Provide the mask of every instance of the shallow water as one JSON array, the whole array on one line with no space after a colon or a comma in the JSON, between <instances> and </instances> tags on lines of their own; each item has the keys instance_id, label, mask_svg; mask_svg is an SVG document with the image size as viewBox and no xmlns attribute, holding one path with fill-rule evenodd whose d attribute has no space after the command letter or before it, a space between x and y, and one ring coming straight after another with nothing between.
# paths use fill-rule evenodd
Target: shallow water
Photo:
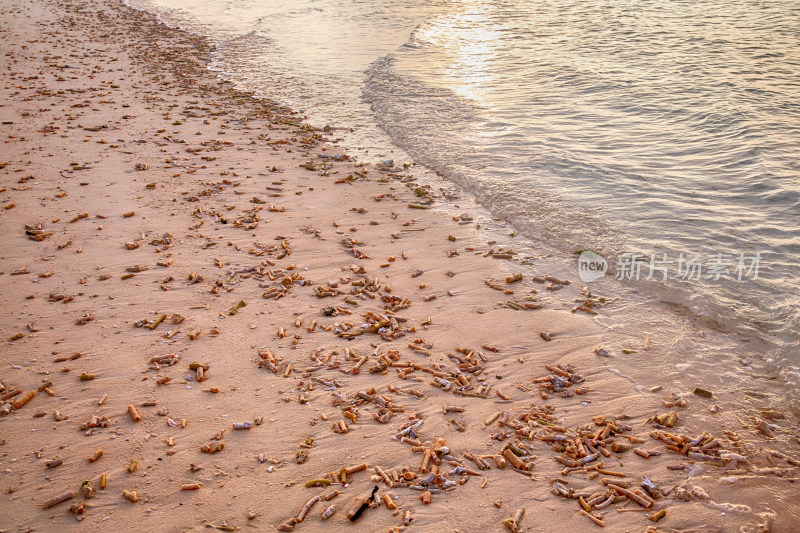
<instances>
[{"instance_id":1,"label":"shallow water","mask_svg":"<svg viewBox=\"0 0 800 533\"><path fill-rule=\"evenodd\" d=\"M241 86L304 112L315 126L331 125L344 146L364 159L414 159L471 194L496 217L506 221L532 240L534 248L568 251L591 249L607 259L612 274L627 266L621 254L640 253L639 272L629 269L621 282L674 305L674 309L759 339L761 352L794 382L800 365L793 351L800 341L800 264L800 161L800 3L793 1L657 1L627 2L559 0L547 1L410 0L400 7L387 0L368 1L292 0L276 3L227 0L133 0L130 4L157 10L166 21L209 36L218 46L214 67ZM694 254L702 270L699 279L685 279L687 261Z\"/></svg>"}]
</instances>

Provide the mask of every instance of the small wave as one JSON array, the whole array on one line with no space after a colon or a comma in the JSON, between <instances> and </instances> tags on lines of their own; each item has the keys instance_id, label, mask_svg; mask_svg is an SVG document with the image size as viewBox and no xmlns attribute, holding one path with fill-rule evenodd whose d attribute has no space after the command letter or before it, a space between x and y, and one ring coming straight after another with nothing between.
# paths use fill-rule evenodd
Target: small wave
<instances>
[{"instance_id":1,"label":"small wave","mask_svg":"<svg viewBox=\"0 0 800 533\"><path fill-rule=\"evenodd\" d=\"M581 31L583 12L560 12L550 21L547 6L537 10L537 24L571 25L573 34L561 35L557 45L564 58L530 62L546 32L524 30L529 21L509 12L478 13L465 6L463 12L434 18L417 27L406 44L370 65L363 94L390 137L416 159L473 193L495 216L501 217L535 240L567 249L581 247L618 252L633 248L649 252L750 252L757 247L773 252L760 279L744 286L702 281L691 285L671 283L657 289L641 285L663 300L727 329L771 339L783 351L797 338L798 324L793 318L800 294L796 259L785 245L800 238L800 223L786 225L786 215L798 221L797 167L785 142L775 142L781 135L799 138L798 111L787 106L785 72L755 87L752 78L765 75L737 64L737 53L747 53L760 63L784 59L785 52L770 53L762 44L724 55L712 52L733 51L739 43L720 34L717 25L731 15L718 13L696 22L710 31L706 36L688 35L672 22L656 32L634 27L593 27L591 35ZM501 41L470 50L470 40L457 41L460 20L465 27L514 26L514 44L502 34L486 34ZM461 98L459 69L469 69L473 63L481 64L480 78L491 81L479 98ZM785 278L785 285L769 286L768 278ZM486 48L504 50L499 56L485 55ZM788 174L768 171L788 164ZM535 75L536 85L517 74ZM600 55L597 62L584 61L587 56ZM782 118L772 120L777 104Z\"/></svg>"}]
</instances>

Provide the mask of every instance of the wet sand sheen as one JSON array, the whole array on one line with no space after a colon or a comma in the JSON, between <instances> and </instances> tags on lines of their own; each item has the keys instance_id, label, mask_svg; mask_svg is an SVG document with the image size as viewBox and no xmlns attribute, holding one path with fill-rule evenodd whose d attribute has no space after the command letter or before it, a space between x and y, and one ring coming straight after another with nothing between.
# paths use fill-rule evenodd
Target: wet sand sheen
<instances>
[{"instance_id":1,"label":"wet sand sheen","mask_svg":"<svg viewBox=\"0 0 800 533\"><path fill-rule=\"evenodd\" d=\"M735 395L739 377L708 376L708 391L679 388L636 362L637 354L672 366L665 340L625 331L635 349L621 349L594 317L607 313L606 301L583 288L564 263L560 269L519 263L519 252L488 243L469 213L442 214L436 193L410 176L414 167L358 165L325 142L326 132L305 127L290 110L238 94L205 70L211 50L204 41L161 26L152 17L109 2L6 2L3 48L4 105L0 110L5 141L2 172L3 374L1 529L74 527L76 517L117 530L231 530L235 528L382 531L536 531L557 521L570 531L604 526L612 531L697 528L789 531L796 521L797 442L795 417L773 401L776 388L761 379L762 395ZM374 503L361 510L376 485Z\"/></svg>"}]
</instances>

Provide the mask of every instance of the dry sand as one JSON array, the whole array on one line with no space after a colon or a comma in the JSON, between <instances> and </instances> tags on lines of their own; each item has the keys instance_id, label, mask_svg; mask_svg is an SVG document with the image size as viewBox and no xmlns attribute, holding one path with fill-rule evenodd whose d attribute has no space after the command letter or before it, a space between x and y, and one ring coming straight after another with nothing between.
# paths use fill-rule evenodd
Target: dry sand
<instances>
[{"instance_id":1,"label":"dry sand","mask_svg":"<svg viewBox=\"0 0 800 533\"><path fill-rule=\"evenodd\" d=\"M673 390L648 368L617 358L615 374L595 350L604 347L605 333L593 317L604 308L565 267L543 282L486 241L474 222L423 206L431 199L411 175L414 168L363 166L352 162L291 112L239 93L204 69L212 49L202 40L171 29L113 1L3 0L0 190L3 415L0 419L0 531L48 531L84 528L124 531L276 530L314 497L337 488L339 497L315 504L294 531L509 531L502 521L524 508L519 531L588 531L598 527L581 511L580 499L614 502L592 512L611 531L798 531L796 418L778 411L748 417L736 401ZM354 499L376 487L378 500L391 493L399 509L373 506L354 524L345 515ZM522 469L499 468L510 444L522 455ZM600 482L626 481L641 504ZM652 504L641 485L644 475L659 488ZM420 445L391 438L410 426ZM675 427L663 427L653 416L676 412ZM66 492L76 497L45 509L43 502ZM421 482L430 482L431 503L423 504ZM366 464L342 482L341 469ZM324 524L320 515L333 503L337 511ZM625 332L638 343L649 344L642 332ZM659 453L646 459L623 446ZM331 482L330 486L306 488L317 477ZM94 497L84 498L83 483L93 485ZM667 514L657 523L648 519L662 509ZM516 272L525 272L521 281L505 281ZM675 391L683 401L668 408Z\"/></svg>"}]
</instances>

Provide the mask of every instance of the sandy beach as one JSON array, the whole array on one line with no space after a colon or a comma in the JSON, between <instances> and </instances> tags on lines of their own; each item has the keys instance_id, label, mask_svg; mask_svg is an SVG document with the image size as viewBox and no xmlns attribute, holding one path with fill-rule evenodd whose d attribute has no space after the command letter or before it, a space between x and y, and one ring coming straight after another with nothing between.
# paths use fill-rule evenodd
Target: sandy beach
<instances>
[{"instance_id":1,"label":"sandy beach","mask_svg":"<svg viewBox=\"0 0 800 533\"><path fill-rule=\"evenodd\" d=\"M606 314L605 299L583 286L570 263L521 264L518 251L488 240L469 211L441 207L437 192L414 177L414 164L366 165L353 161L330 141L336 132L312 129L289 109L240 93L206 69L212 50L206 41L160 24L154 17L111 0L3 0L0 195L1 362L0 367L0 531L46 531L102 528L112 531L417 531L421 532L540 531L798 531L800 456L796 414L774 400L778 386L767 379L744 397L723 374L711 385L661 380L656 364L669 343L640 331L614 332L637 349L623 349L594 318Z\"/></svg>"}]
</instances>

